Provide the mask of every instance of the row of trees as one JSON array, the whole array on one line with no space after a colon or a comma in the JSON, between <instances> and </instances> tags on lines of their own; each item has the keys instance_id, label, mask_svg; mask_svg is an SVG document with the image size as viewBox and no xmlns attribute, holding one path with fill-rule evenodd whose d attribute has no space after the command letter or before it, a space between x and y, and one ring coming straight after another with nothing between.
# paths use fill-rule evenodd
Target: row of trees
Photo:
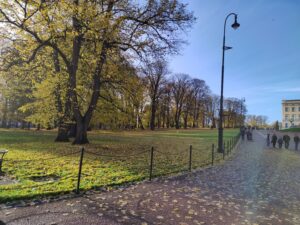
<instances>
[{"instance_id":1,"label":"row of trees","mask_svg":"<svg viewBox=\"0 0 300 225\"><path fill-rule=\"evenodd\" d=\"M101 101L98 103L91 121L90 127L102 129L129 129L138 128L142 129L149 128L153 130L157 128L183 128L216 127L218 124L220 98L216 95L212 94L204 80L192 78L186 74L179 74L171 75L168 70L166 62L156 61L156 63L144 65L139 72L132 70L132 74L127 76L127 79L119 83L115 83L113 88L108 87L101 95ZM31 84L26 84L27 81L21 80L17 76L12 79L5 81L6 86L1 99L2 106L1 111L2 127L6 127L19 126L23 128L27 127L31 124L44 127L50 129L59 126L61 122L60 109L62 107L56 99L55 91L58 91L47 81L39 82L31 89L27 86L34 86ZM224 127L237 127L243 125L245 117L246 109L244 101L234 98L226 98L224 102ZM75 121L61 121L70 125L75 123Z\"/></svg>"},{"instance_id":2,"label":"row of trees","mask_svg":"<svg viewBox=\"0 0 300 225\"><path fill-rule=\"evenodd\" d=\"M170 75L165 59L168 55L177 53L183 43L180 34L189 30L196 19L187 9L187 5L175 0L150 0L138 3L131 0L66 0L54 1L32 0L2 0L0 4L0 14L1 56L0 60L1 108L2 126L28 126L32 124L38 127L58 128L57 141L68 141L70 132L74 130L74 144L88 143L87 131L90 127L109 128L132 128L136 127L153 129L161 127L196 127L215 126L217 118L218 97L211 94L208 87L203 80L193 79L184 74ZM226 99L225 125L232 127L242 124L246 110L243 102L236 99Z\"/></svg>"},{"instance_id":3,"label":"row of trees","mask_svg":"<svg viewBox=\"0 0 300 225\"><path fill-rule=\"evenodd\" d=\"M247 115L245 121L247 125L254 127L265 128L269 127L268 121L268 117L267 116L259 115Z\"/></svg>"}]
</instances>

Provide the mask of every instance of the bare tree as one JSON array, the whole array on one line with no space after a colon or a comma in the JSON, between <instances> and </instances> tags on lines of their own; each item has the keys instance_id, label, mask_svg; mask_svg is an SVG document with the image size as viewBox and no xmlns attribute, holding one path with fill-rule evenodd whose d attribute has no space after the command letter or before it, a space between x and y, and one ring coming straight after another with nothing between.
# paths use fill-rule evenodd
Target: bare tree
<instances>
[{"instance_id":1,"label":"bare tree","mask_svg":"<svg viewBox=\"0 0 300 225\"><path fill-rule=\"evenodd\" d=\"M147 80L148 92L150 99L150 105L151 109L150 116L150 129L153 130L155 129L155 121L156 113L160 97L162 96L163 92L164 91L163 86L166 82L166 77L169 72L168 73L167 63L163 59L159 59L154 62L150 63L147 63L142 69L144 75L146 80Z\"/></svg>"},{"instance_id":2,"label":"bare tree","mask_svg":"<svg viewBox=\"0 0 300 225\"><path fill-rule=\"evenodd\" d=\"M192 79L191 82L192 95L192 99L191 100L193 105L192 109L193 121L193 127L198 127L198 122L200 114L201 112L203 116L203 120L204 120L207 114L207 107L206 105L207 101L207 97L208 97L210 93L210 89L209 88L206 84L204 80L198 79Z\"/></svg>"},{"instance_id":3,"label":"bare tree","mask_svg":"<svg viewBox=\"0 0 300 225\"><path fill-rule=\"evenodd\" d=\"M188 90L190 83L190 79L188 75L186 74L177 74L173 77L172 86L172 91L175 107L175 113L174 117L175 123L175 128L178 129L179 129L181 125L180 122L184 102L187 96Z\"/></svg>"},{"instance_id":4,"label":"bare tree","mask_svg":"<svg viewBox=\"0 0 300 225\"><path fill-rule=\"evenodd\" d=\"M161 97L160 106L162 118L162 126L168 128L169 128L171 124L171 120L172 102L172 86L173 86L172 82L167 81L164 85L163 88L163 93Z\"/></svg>"}]
</instances>

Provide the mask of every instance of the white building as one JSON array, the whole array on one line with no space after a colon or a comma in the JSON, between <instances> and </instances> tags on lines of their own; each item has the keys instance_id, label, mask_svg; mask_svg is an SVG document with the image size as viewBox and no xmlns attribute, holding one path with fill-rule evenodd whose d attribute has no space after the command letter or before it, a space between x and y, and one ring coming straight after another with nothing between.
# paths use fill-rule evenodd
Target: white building
<instances>
[{"instance_id":1,"label":"white building","mask_svg":"<svg viewBox=\"0 0 300 225\"><path fill-rule=\"evenodd\" d=\"M300 100L282 100L282 127L283 129L293 127L300 127Z\"/></svg>"}]
</instances>

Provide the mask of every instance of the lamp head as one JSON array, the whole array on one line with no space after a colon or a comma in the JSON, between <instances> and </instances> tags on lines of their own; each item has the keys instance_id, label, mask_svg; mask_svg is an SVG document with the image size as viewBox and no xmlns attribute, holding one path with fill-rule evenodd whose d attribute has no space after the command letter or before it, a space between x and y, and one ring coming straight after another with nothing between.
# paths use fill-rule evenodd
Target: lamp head
<instances>
[{"instance_id":1,"label":"lamp head","mask_svg":"<svg viewBox=\"0 0 300 225\"><path fill-rule=\"evenodd\" d=\"M240 25L237 21L237 15L235 15L235 21L232 25L231 24L232 28L236 30L238 28L239 28Z\"/></svg>"}]
</instances>

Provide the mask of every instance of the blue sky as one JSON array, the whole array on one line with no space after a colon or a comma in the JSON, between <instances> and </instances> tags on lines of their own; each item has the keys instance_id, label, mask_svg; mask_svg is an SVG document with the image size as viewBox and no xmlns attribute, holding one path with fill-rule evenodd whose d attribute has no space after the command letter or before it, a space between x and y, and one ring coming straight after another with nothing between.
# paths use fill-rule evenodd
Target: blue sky
<instances>
[{"instance_id":1,"label":"blue sky","mask_svg":"<svg viewBox=\"0 0 300 225\"><path fill-rule=\"evenodd\" d=\"M179 56L172 57L170 61L170 70L175 73L187 73L192 77L196 77L205 80L214 94L220 94L220 85L223 27L225 18L229 13L234 12L238 14L238 21L241 25L239 29L234 30L229 26L233 23L234 17L228 19L226 34L226 46L233 46L232 50L226 51L225 60L225 71L224 96L229 97L245 98L249 114L266 115L270 122L281 119L281 99L300 99L300 0L253 0L249 1L235 0L184 0L198 18L192 30L183 37L190 43L183 47Z\"/></svg>"}]
</instances>

